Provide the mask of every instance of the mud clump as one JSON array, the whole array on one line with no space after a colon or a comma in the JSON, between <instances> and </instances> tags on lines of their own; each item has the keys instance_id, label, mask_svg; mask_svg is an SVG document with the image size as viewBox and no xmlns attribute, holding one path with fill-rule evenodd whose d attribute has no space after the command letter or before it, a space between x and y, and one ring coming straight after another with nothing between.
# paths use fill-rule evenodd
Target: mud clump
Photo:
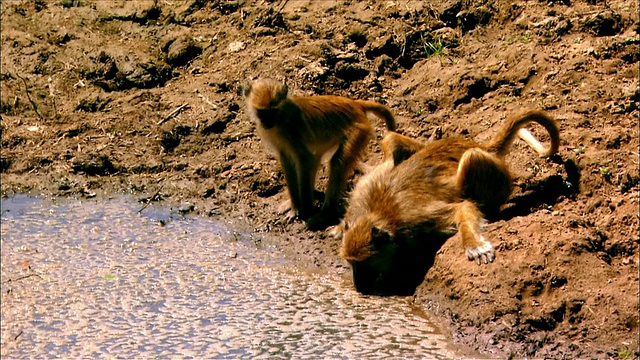
<instances>
[{"instance_id":1,"label":"mud clump","mask_svg":"<svg viewBox=\"0 0 640 360\"><path fill-rule=\"evenodd\" d=\"M147 25L151 21L155 21L159 20L162 13L162 9L154 3L151 7L133 13L128 15L119 15L105 16L100 18L100 21L112 21L116 20L123 21L128 21L142 25Z\"/></svg>"},{"instance_id":2,"label":"mud clump","mask_svg":"<svg viewBox=\"0 0 640 360\"><path fill-rule=\"evenodd\" d=\"M72 163L72 171L75 173L82 173L91 176L104 176L116 174L119 170L112 162L108 155L93 154L89 154L76 159Z\"/></svg>"},{"instance_id":3,"label":"mud clump","mask_svg":"<svg viewBox=\"0 0 640 360\"><path fill-rule=\"evenodd\" d=\"M104 98L100 96L90 96L80 100L80 103L76 106L76 110L80 111L89 112L94 112L103 111L112 100L111 98Z\"/></svg>"},{"instance_id":4,"label":"mud clump","mask_svg":"<svg viewBox=\"0 0 640 360\"><path fill-rule=\"evenodd\" d=\"M369 70L363 68L356 65L348 64L339 64L336 68L336 76L341 79L349 81L354 81L361 80L365 78L369 75Z\"/></svg>"},{"instance_id":5,"label":"mud clump","mask_svg":"<svg viewBox=\"0 0 640 360\"><path fill-rule=\"evenodd\" d=\"M174 40L168 42L163 48L166 53L166 59L167 63L173 66L181 66L185 65L202 53L202 48L198 46L191 36L183 35Z\"/></svg>"},{"instance_id":6,"label":"mud clump","mask_svg":"<svg viewBox=\"0 0 640 360\"><path fill-rule=\"evenodd\" d=\"M200 133L204 135L215 134L220 134L224 133L227 128L228 124L236 118L240 107L237 103L232 103L227 106L227 113L217 118L211 122L204 125ZM220 86L217 87L220 88Z\"/></svg>"},{"instance_id":7,"label":"mud clump","mask_svg":"<svg viewBox=\"0 0 640 360\"><path fill-rule=\"evenodd\" d=\"M113 56L101 51L97 58L98 67L84 71L83 75L95 85L108 92L120 91L135 88L142 89L146 89L164 85L173 75L171 69L166 65L152 60L142 61L139 59L133 59L127 56Z\"/></svg>"},{"instance_id":8,"label":"mud clump","mask_svg":"<svg viewBox=\"0 0 640 360\"><path fill-rule=\"evenodd\" d=\"M460 86L464 88L463 95L462 97L454 101L454 106L471 102L472 99L480 98L486 94L494 90L495 86L491 84L491 80L485 77L474 78L466 76L461 79Z\"/></svg>"},{"instance_id":9,"label":"mud clump","mask_svg":"<svg viewBox=\"0 0 640 360\"><path fill-rule=\"evenodd\" d=\"M189 136L192 132L192 128L188 126L183 125L179 125L170 131L164 131L160 140L160 144L166 153L171 152L180 145L182 138Z\"/></svg>"},{"instance_id":10,"label":"mud clump","mask_svg":"<svg viewBox=\"0 0 640 360\"><path fill-rule=\"evenodd\" d=\"M211 123L205 125L201 131L202 135L215 134L220 134L224 133L226 129L229 122L236 118L236 113L228 113L220 118L212 121Z\"/></svg>"},{"instance_id":11,"label":"mud clump","mask_svg":"<svg viewBox=\"0 0 640 360\"><path fill-rule=\"evenodd\" d=\"M383 38L375 39L368 47L365 52L365 56L369 59L374 59L380 56L385 55L393 59L398 58L401 54L401 47L395 40L395 36L390 36Z\"/></svg>"},{"instance_id":12,"label":"mud clump","mask_svg":"<svg viewBox=\"0 0 640 360\"><path fill-rule=\"evenodd\" d=\"M5 157L0 157L0 172L4 173L5 172L9 169L13 161L11 158Z\"/></svg>"},{"instance_id":13,"label":"mud clump","mask_svg":"<svg viewBox=\"0 0 640 360\"><path fill-rule=\"evenodd\" d=\"M584 25L585 30L591 33L596 36L600 37L605 36L612 36L618 34L622 29L622 25L621 23L622 19L621 15L610 11L609 12L599 13L594 15L585 22Z\"/></svg>"}]
</instances>

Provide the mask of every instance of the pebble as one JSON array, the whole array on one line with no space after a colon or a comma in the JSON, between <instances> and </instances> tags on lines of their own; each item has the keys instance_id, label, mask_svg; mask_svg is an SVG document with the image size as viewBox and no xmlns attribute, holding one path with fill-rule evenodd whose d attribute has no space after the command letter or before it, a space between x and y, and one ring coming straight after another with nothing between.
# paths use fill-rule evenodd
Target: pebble
<instances>
[{"instance_id":1,"label":"pebble","mask_svg":"<svg viewBox=\"0 0 640 360\"><path fill-rule=\"evenodd\" d=\"M246 48L246 44L243 42L239 41L235 41L235 42L230 43L227 48L230 52L238 52Z\"/></svg>"}]
</instances>

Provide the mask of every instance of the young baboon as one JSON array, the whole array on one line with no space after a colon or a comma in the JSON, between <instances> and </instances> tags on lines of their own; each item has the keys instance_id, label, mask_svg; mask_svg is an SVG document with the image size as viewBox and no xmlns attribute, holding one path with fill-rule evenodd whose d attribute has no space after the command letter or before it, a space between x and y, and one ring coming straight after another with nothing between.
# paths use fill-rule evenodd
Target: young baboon
<instances>
[{"instance_id":1,"label":"young baboon","mask_svg":"<svg viewBox=\"0 0 640 360\"><path fill-rule=\"evenodd\" d=\"M442 139L426 145L396 133L388 133L382 142L385 161L370 173L361 178L350 195L348 208L344 220L332 230L334 236L343 238L339 255L351 263L355 288L363 293L411 295L432 265L437 251L448 238L459 231L469 260L486 263L494 261L494 249L481 233L485 215L496 213L509 197L512 189L512 179L504 159L516 135L520 136L543 156L551 156L558 151L560 138L557 122L542 111L527 111L509 119L501 131L484 145L458 138ZM537 122L549 132L551 145L547 150L522 127L529 122Z\"/></svg>"},{"instance_id":2,"label":"young baboon","mask_svg":"<svg viewBox=\"0 0 640 360\"><path fill-rule=\"evenodd\" d=\"M348 180L373 135L373 129L367 118L367 113L372 113L385 120L388 130L395 131L395 120L389 109L385 106L372 101L354 100L336 96L288 96L288 89L285 84L269 79L259 79L245 87L243 91L247 104L248 113L257 123L258 131L261 137L276 154L284 172L290 198L290 210L287 216L287 221L297 217L306 221L307 227L312 230L319 230L338 223L343 211L341 207L341 199ZM329 162L329 179L323 203L318 214L314 210L314 195L315 177L323 157L332 153Z\"/></svg>"}]
</instances>

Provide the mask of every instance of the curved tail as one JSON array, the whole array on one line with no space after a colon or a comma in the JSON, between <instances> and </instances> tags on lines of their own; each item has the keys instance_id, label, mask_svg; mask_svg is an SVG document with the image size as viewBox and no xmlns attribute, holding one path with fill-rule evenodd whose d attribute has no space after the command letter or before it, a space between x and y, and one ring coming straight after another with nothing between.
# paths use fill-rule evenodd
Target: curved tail
<instances>
[{"instance_id":1,"label":"curved tail","mask_svg":"<svg viewBox=\"0 0 640 360\"><path fill-rule=\"evenodd\" d=\"M559 129L557 121L542 111L538 110L528 110L518 115L510 117L501 131L497 134L487 143L484 146L488 151L496 153L499 157L504 157L507 153L517 134L543 157L548 157L558 152L560 140ZM549 148L545 148L528 130L521 128L529 122L535 122L541 125L548 131L551 141Z\"/></svg>"},{"instance_id":2,"label":"curved tail","mask_svg":"<svg viewBox=\"0 0 640 360\"><path fill-rule=\"evenodd\" d=\"M376 102L363 100L355 100L356 103L362 107L365 112L371 112L385 121L387 129L391 131L396 131L396 124L395 119L390 110L387 106L380 104Z\"/></svg>"}]
</instances>

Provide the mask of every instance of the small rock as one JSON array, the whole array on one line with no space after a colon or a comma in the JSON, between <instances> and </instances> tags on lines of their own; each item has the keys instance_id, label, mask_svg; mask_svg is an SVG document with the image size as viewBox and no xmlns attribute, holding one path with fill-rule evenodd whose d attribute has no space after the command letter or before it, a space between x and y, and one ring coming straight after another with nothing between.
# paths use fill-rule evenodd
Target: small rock
<instances>
[{"instance_id":1,"label":"small rock","mask_svg":"<svg viewBox=\"0 0 640 360\"><path fill-rule=\"evenodd\" d=\"M192 204L188 202L184 202L186 203L181 204L179 208L178 207L178 212L179 212L184 215L185 214L189 213L195 210L195 206Z\"/></svg>"},{"instance_id":2,"label":"small rock","mask_svg":"<svg viewBox=\"0 0 640 360\"><path fill-rule=\"evenodd\" d=\"M174 40L168 47L166 60L170 65L177 66L181 66L185 65L202 53L201 47L197 45L191 36L185 34Z\"/></svg>"},{"instance_id":3,"label":"small rock","mask_svg":"<svg viewBox=\"0 0 640 360\"><path fill-rule=\"evenodd\" d=\"M622 27L621 22L621 15L610 11L601 13L595 15L586 21L584 25L586 31L591 33L596 36L612 36L618 34L621 30Z\"/></svg>"},{"instance_id":4,"label":"small rock","mask_svg":"<svg viewBox=\"0 0 640 360\"><path fill-rule=\"evenodd\" d=\"M246 44L243 42L239 41L235 41L235 42L230 43L227 48L228 51L233 52L238 52L246 48Z\"/></svg>"},{"instance_id":5,"label":"small rock","mask_svg":"<svg viewBox=\"0 0 640 360\"><path fill-rule=\"evenodd\" d=\"M319 61L315 61L310 63L305 67L300 70L299 75L306 79L311 81L316 80L323 76L326 72L326 68L323 67Z\"/></svg>"},{"instance_id":6,"label":"small rock","mask_svg":"<svg viewBox=\"0 0 640 360\"><path fill-rule=\"evenodd\" d=\"M397 66L395 66L395 65L392 58L387 55L384 55L384 54L376 58L374 62L374 66L376 70L376 75L381 76L379 75L383 75L389 71L393 71L397 70Z\"/></svg>"},{"instance_id":7,"label":"small rock","mask_svg":"<svg viewBox=\"0 0 640 360\"><path fill-rule=\"evenodd\" d=\"M336 76L341 79L351 81L361 80L368 76L369 70L356 65L340 63L336 65Z\"/></svg>"}]
</instances>

